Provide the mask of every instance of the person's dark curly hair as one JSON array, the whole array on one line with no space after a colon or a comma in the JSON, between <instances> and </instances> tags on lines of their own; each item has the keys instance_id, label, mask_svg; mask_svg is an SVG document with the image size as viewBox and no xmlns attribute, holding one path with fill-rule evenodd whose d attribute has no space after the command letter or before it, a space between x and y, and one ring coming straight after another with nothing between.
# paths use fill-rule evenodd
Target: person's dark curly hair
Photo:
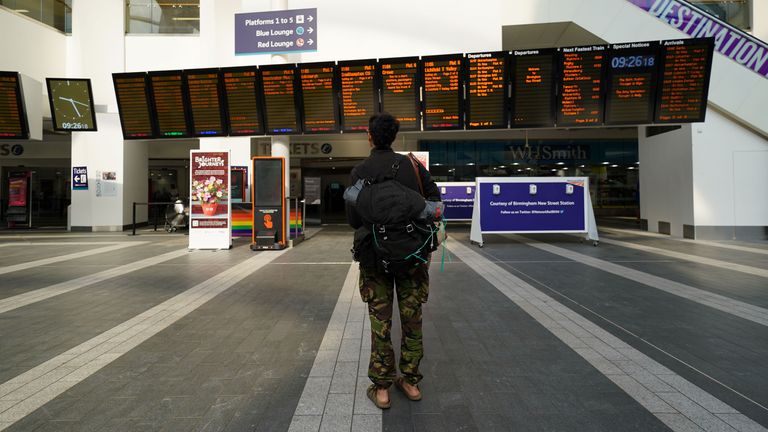
<instances>
[{"instance_id":1,"label":"person's dark curly hair","mask_svg":"<svg viewBox=\"0 0 768 432\"><path fill-rule=\"evenodd\" d=\"M381 113L370 116L368 130L371 136L374 145L378 148L390 148L398 133L400 124L399 121L390 114L386 112Z\"/></svg>"}]
</instances>

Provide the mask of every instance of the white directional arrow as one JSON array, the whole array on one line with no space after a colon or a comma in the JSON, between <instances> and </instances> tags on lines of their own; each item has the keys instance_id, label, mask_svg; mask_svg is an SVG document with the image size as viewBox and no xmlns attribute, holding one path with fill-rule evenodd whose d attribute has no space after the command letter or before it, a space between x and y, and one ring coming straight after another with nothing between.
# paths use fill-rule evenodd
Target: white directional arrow
<instances>
[{"instance_id":1,"label":"white directional arrow","mask_svg":"<svg viewBox=\"0 0 768 432\"><path fill-rule=\"evenodd\" d=\"M307 43L310 45L313 45L314 42L313 39L309 39Z\"/></svg>"},{"instance_id":2,"label":"white directional arrow","mask_svg":"<svg viewBox=\"0 0 768 432\"><path fill-rule=\"evenodd\" d=\"M312 27L309 27L307 31L307 32L311 34L311 33L315 32L314 31Z\"/></svg>"},{"instance_id":3,"label":"white directional arrow","mask_svg":"<svg viewBox=\"0 0 768 432\"><path fill-rule=\"evenodd\" d=\"M315 19L314 18L311 14L310 17L309 15L307 19L310 23L311 22Z\"/></svg>"},{"instance_id":4,"label":"white directional arrow","mask_svg":"<svg viewBox=\"0 0 768 432\"><path fill-rule=\"evenodd\" d=\"M75 176L74 178L75 182L79 182L80 180L80 176Z\"/></svg>"}]
</instances>

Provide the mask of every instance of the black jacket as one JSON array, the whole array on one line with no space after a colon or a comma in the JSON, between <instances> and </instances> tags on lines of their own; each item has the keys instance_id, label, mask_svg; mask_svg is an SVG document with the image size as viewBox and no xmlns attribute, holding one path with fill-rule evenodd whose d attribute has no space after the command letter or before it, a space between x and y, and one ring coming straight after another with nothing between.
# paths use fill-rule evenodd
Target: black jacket
<instances>
[{"instance_id":1,"label":"black jacket","mask_svg":"<svg viewBox=\"0 0 768 432\"><path fill-rule=\"evenodd\" d=\"M408 157L395 153L391 148L381 149L374 147L371 151L370 156L352 169L350 184L355 184L360 178L374 178L391 173L393 164L399 160L400 164L395 180L408 187L420 193L418 182L412 165ZM441 197L439 189L424 166L418 163L419 172L424 190L424 195L427 200L440 201ZM357 230L364 224L354 207L347 204L346 209L347 217L351 226Z\"/></svg>"}]
</instances>

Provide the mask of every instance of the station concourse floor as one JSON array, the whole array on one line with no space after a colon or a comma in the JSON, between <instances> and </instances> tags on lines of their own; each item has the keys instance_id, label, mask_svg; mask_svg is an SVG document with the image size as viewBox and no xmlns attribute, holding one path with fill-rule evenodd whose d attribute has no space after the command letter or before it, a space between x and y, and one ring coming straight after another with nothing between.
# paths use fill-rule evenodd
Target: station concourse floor
<instances>
[{"instance_id":1,"label":"station concourse floor","mask_svg":"<svg viewBox=\"0 0 768 432\"><path fill-rule=\"evenodd\" d=\"M252 252L243 238L227 251L187 251L187 236L140 231L140 235L0 232L0 430L11 431L750 431L768 431L768 243L686 241L632 230L604 228L598 248L571 235L486 235L484 248L469 244L467 227L450 225L444 266L440 250L432 256L430 298L424 309L423 401L411 402L392 387L392 408L381 412L365 396L371 327L357 288L358 266L350 260L351 229L332 225L313 231L307 240L285 251ZM396 324L393 334L396 350L400 337Z\"/></svg>"}]
</instances>

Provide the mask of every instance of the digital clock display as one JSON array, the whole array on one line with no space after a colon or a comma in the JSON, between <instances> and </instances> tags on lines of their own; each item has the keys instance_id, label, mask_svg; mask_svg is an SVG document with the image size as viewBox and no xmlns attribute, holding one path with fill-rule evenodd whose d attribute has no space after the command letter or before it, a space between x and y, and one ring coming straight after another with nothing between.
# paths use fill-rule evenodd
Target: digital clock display
<instances>
[{"instance_id":1,"label":"digital clock display","mask_svg":"<svg viewBox=\"0 0 768 432\"><path fill-rule=\"evenodd\" d=\"M626 124L649 124L653 121L654 98L658 73L658 42L635 42L633 43L615 44L611 46L608 56L609 68L607 82L605 120L607 124L621 125Z\"/></svg>"},{"instance_id":2,"label":"digital clock display","mask_svg":"<svg viewBox=\"0 0 768 432\"><path fill-rule=\"evenodd\" d=\"M611 58L611 66L613 69L634 68L638 68L651 67L655 66L656 60L656 55L630 55L628 56L617 56Z\"/></svg>"},{"instance_id":3,"label":"digital clock display","mask_svg":"<svg viewBox=\"0 0 768 432\"><path fill-rule=\"evenodd\" d=\"M90 79L68 79L46 78L47 87L55 131L96 131L96 119Z\"/></svg>"}]
</instances>

